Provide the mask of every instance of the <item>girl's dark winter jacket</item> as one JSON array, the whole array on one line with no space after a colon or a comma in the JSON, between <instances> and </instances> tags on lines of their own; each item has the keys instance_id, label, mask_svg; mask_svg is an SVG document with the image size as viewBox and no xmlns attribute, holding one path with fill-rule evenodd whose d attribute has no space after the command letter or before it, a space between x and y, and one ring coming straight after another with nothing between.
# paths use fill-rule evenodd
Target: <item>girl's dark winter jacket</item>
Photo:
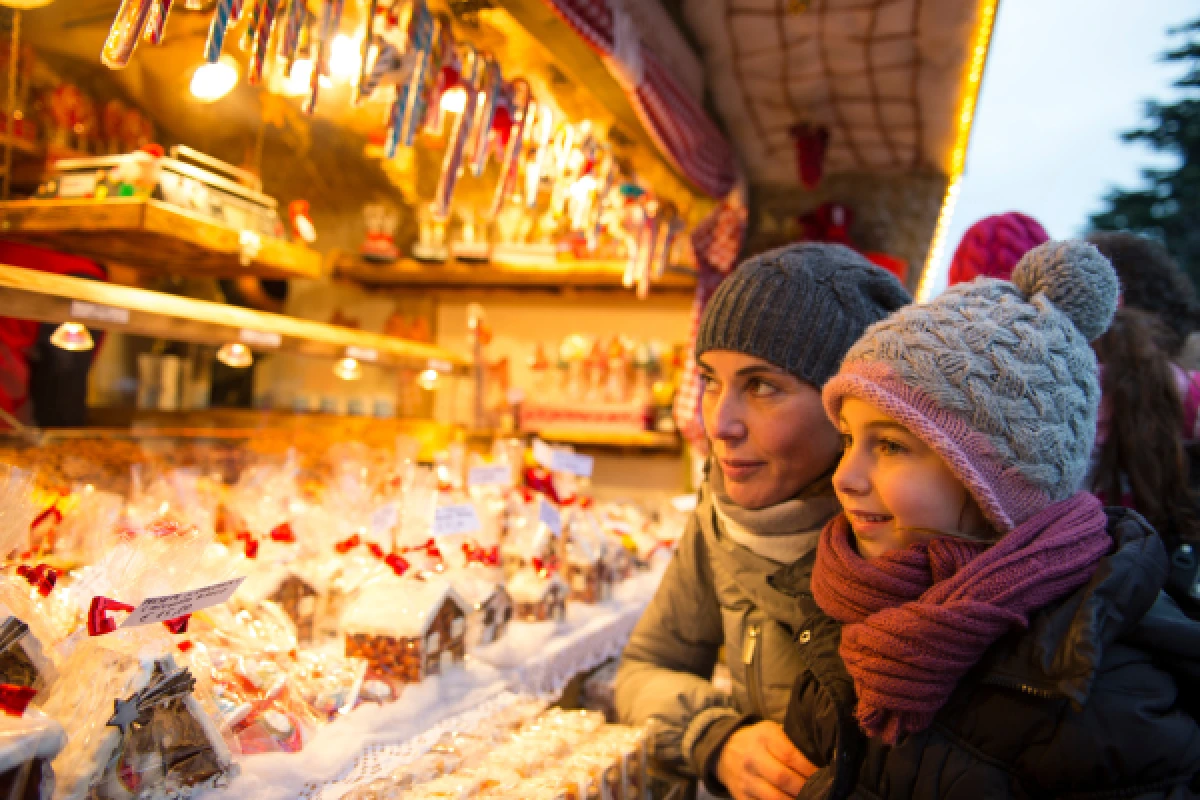
<instances>
[{"instance_id":1,"label":"girl's dark winter jacket","mask_svg":"<svg viewBox=\"0 0 1200 800\"><path fill-rule=\"evenodd\" d=\"M1200 729L1194 715L1200 714L1200 624L1187 619L1162 591L1168 562L1160 539L1136 513L1123 509L1107 509L1113 549L1084 588L1034 614L1029 629L1012 632L994 645L976 668L963 679L931 727L890 747L865 736L854 719L855 691L838 652L842 626L818 609L808 588L814 558L810 556L771 577L774 587L795 596L805 621L793 634L806 665L795 686L785 722L785 732L818 769L800 798L914 798L952 800L986 800L1002 798L1200 798Z\"/></svg>"}]
</instances>

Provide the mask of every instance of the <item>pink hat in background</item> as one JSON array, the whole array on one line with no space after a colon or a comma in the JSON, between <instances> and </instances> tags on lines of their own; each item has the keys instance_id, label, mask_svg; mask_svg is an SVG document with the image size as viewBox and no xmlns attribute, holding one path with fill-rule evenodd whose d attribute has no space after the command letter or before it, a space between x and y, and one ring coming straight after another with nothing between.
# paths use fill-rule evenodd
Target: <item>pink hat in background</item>
<instances>
[{"instance_id":1,"label":"pink hat in background","mask_svg":"<svg viewBox=\"0 0 1200 800\"><path fill-rule=\"evenodd\" d=\"M948 285L952 286L982 276L1005 280L1009 280L1015 265L1028 251L1049 240L1048 234L1036 220L1020 212L1009 212L984 218L975 223L966 231L953 256L948 275Z\"/></svg>"}]
</instances>

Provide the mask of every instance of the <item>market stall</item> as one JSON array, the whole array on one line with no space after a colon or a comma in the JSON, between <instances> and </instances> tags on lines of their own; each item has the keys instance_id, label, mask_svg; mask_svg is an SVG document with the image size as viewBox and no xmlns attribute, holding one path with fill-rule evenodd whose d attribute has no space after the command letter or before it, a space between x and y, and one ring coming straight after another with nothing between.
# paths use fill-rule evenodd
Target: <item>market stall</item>
<instances>
[{"instance_id":1,"label":"market stall","mask_svg":"<svg viewBox=\"0 0 1200 800\"><path fill-rule=\"evenodd\" d=\"M658 792L644 765L644 732L613 724L612 667L683 532L703 443L689 339L708 296L741 255L800 239L849 243L915 286L952 205L995 5L903 1L849 9L837 3L575 0L0 0L0 108L0 556L0 728L27 738L33 758L0 777L30 788L53 768L61 797L646 797Z\"/></svg>"}]
</instances>

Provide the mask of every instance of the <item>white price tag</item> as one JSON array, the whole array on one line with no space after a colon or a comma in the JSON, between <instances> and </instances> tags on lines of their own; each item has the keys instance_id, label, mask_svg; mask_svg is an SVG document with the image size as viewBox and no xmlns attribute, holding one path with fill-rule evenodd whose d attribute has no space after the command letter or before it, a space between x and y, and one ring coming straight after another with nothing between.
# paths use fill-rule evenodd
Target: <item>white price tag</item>
<instances>
[{"instance_id":1,"label":"white price tag","mask_svg":"<svg viewBox=\"0 0 1200 800\"><path fill-rule=\"evenodd\" d=\"M695 511L697 504L697 495L693 492L692 494L680 495L672 498L670 502L675 509L681 513L689 513Z\"/></svg>"},{"instance_id":2,"label":"white price tag","mask_svg":"<svg viewBox=\"0 0 1200 800\"><path fill-rule=\"evenodd\" d=\"M443 374L451 374L454 370L454 364L444 360L431 358L427 363L427 367Z\"/></svg>"},{"instance_id":3,"label":"white price tag","mask_svg":"<svg viewBox=\"0 0 1200 800\"><path fill-rule=\"evenodd\" d=\"M349 358L353 358L361 362L368 362L373 363L379 360L378 352L373 348L368 348L351 345L346 347L345 356Z\"/></svg>"},{"instance_id":4,"label":"white price tag","mask_svg":"<svg viewBox=\"0 0 1200 800\"><path fill-rule=\"evenodd\" d=\"M553 447L538 439L534 439L532 448L535 460L543 467L552 471L569 473L582 477L591 477L594 466L594 457L574 453L560 448Z\"/></svg>"},{"instance_id":5,"label":"white price tag","mask_svg":"<svg viewBox=\"0 0 1200 800\"><path fill-rule=\"evenodd\" d=\"M397 524L399 517L399 508L397 504L393 502L382 504L371 516L371 526L372 530L375 534L380 536L390 534Z\"/></svg>"},{"instance_id":6,"label":"white price tag","mask_svg":"<svg viewBox=\"0 0 1200 800\"><path fill-rule=\"evenodd\" d=\"M98 172L93 172L65 175L60 178L58 196L64 198L87 197L94 194L98 183Z\"/></svg>"},{"instance_id":7,"label":"white price tag","mask_svg":"<svg viewBox=\"0 0 1200 800\"><path fill-rule=\"evenodd\" d=\"M279 333L258 331L251 329L241 329L239 333L239 338L242 342L256 347L265 348L277 348L281 346L282 342L282 337Z\"/></svg>"},{"instance_id":8,"label":"white price tag","mask_svg":"<svg viewBox=\"0 0 1200 800\"><path fill-rule=\"evenodd\" d=\"M456 504L436 507L433 528L433 536L437 537L478 532L482 526L473 504Z\"/></svg>"},{"instance_id":9,"label":"white price tag","mask_svg":"<svg viewBox=\"0 0 1200 800\"><path fill-rule=\"evenodd\" d=\"M115 324L128 324L130 317L130 313L127 309L117 308L76 300L71 302L71 316L76 319Z\"/></svg>"},{"instance_id":10,"label":"white price tag","mask_svg":"<svg viewBox=\"0 0 1200 800\"><path fill-rule=\"evenodd\" d=\"M159 623L226 602L246 578L243 576L216 584L171 595L146 598L142 601L122 624L122 629Z\"/></svg>"},{"instance_id":11,"label":"white price tag","mask_svg":"<svg viewBox=\"0 0 1200 800\"><path fill-rule=\"evenodd\" d=\"M488 486L510 486L513 481L512 470L508 465L490 465L471 468L468 472L468 479L468 488Z\"/></svg>"},{"instance_id":12,"label":"white price tag","mask_svg":"<svg viewBox=\"0 0 1200 800\"><path fill-rule=\"evenodd\" d=\"M549 501L544 498L539 502L538 517L539 521L543 523L556 535L562 535L562 517L557 507Z\"/></svg>"}]
</instances>

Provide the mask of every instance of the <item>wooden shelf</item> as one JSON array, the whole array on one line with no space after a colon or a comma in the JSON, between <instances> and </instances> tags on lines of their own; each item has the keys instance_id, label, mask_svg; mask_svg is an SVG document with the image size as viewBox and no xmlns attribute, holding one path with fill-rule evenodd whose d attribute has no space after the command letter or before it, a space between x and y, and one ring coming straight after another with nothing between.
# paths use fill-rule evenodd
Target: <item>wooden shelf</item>
<instances>
[{"instance_id":1,"label":"wooden shelf","mask_svg":"<svg viewBox=\"0 0 1200 800\"><path fill-rule=\"evenodd\" d=\"M635 450L645 452L679 453L682 449L682 443L678 434L649 431L635 432L616 432L581 430L562 428L547 428L532 434L547 442L572 445L585 449L604 449Z\"/></svg>"},{"instance_id":2,"label":"wooden shelf","mask_svg":"<svg viewBox=\"0 0 1200 800\"><path fill-rule=\"evenodd\" d=\"M625 269L624 262L611 261L562 260L553 265L532 265L522 266L464 262L452 259L444 263L423 263L410 259L401 259L391 264L371 264L355 255L340 253L333 257L334 275L369 286L382 287L501 289L563 289L610 290L626 292L633 296L633 291L621 285ZM695 275L689 272L669 271L661 280L651 283L651 294L669 293L692 293L695 289Z\"/></svg>"},{"instance_id":3,"label":"wooden shelf","mask_svg":"<svg viewBox=\"0 0 1200 800\"><path fill-rule=\"evenodd\" d=\"M41 245L105 262L111 261L154 273L231 277L251 275L273 279L316 278L321 275L321 256L311 249L268 236L260 236L261 248L248 265L241 264L241 231L157 200L137 198L117 198L103 200L69 199L21 200L0 203L0 234L5 238Z\"/></svg>"},{"instance_id":4,"label":"wooden shelf","mask_svg":"<svg viewBox=\"0 0 1200 800\"><path fill-rule=\"evenodd\" d=\"M44 273L16 267L0 266L0 306L6 313L45 322L79 321L92 327L172 340L218 345L239 340L259 353L279 350L317 357L338 358L350 355L365 363L411 366L467 373L471 362L458 354L424 343L169 294Z\"/></svg>"}]
</instances>

